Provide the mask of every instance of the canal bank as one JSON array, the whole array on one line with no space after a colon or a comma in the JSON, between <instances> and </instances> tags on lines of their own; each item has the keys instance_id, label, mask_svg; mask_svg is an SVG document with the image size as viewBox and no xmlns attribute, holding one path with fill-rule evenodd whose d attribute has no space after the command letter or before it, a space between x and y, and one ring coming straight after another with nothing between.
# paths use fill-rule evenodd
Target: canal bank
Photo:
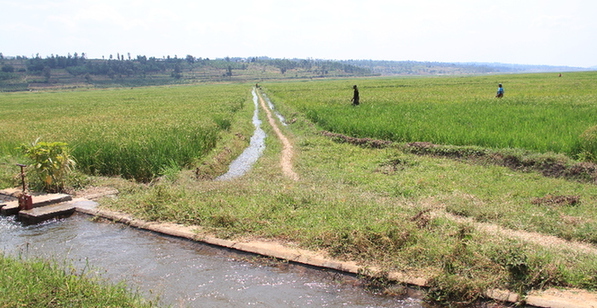
<instances>
[{"instance_id":1,"label":"canal bank","mask_svg":"<svg viewBox=\"0 0 597 308\"><path fill-rule=\"evenodd\" d=\"M48 221L35 225L23 225L16 221L14 216L0 217L0 251L6 256L17 256L23 260L46 260L62 265L72 274L97 276L111 283L125 283L132 291L139 291L144 298L160 306L175 307L239 307L253 305L260 307L303 307L307 306L324 307L386 307L417 308L426 307L422 301L402 292L399 296L388 296L366 289L360 277L335 271L305 266L296 263L274 261L237 250L203 243L148 230L139 229L123 223L115 223L99 217L76 213L68 218ZM98 206L96 202L86 199L74 198L79 208Z\"/></svg>"},{"instance_id":2,"label":"canal bank","mask_svg":"<svg viewBox=\"0 0 597 308\"><path fill-rule=\"evenodd\" d=\"M78 213L104 218L123 226L129 226L135 229L144 230L154 233L211 245L231 250L273 258L286 261L290 264L306 265L318 269L326 269L366 277L383 277L397 283L417 287L412 290L424 290L427 285L427 280L423 277L394 272L386 273L377 268L348 261L343 261L328 257L324 252L316 252L293 247L270 241L236 241L221 239L211 235L198 226L185 226L180 224L151 222L137 219L130 215L100 208L98 203L92 200L108 195L116 195L118 191L105 189L98 192L79 196L68 202L74 205ZM541 307L568 307L572 308L597 307L597 295L581 290L550 289L543 291L535 291L523 297L511 292L500 290L487 290L485 297L499 301ZM424 291L416 292L411 291L408 297L424 298ZM65 242L70 241L78 235L69 235ZM27 249L34 249L27 241ZM91 240L90 245L95 245L95 241ZM110 242L101 244L110 246ZM411 306L412 302L409 302L407 306ZM45 228L44 224L39 228Z\"/></svg>"},{"instance_id":3,"label":"canal bank","mask_svg":"<svg viewBox=\"0 0 597 308\"><path fill-rule=\"evenodd\" d=\"M350 261L344 261L331 258L323 252L316 252L288 246L279 243L268 241L236 241L217 238L211 235L198 226L185 226L180 224L151 222L137 219L127 214L99 208L88 204L84 207L77 207L78 212L107 219L133 227L158 233L249 253L314 267L322 269L328 269L371 278L378 278L382 277L398 284L402 284L424 290L428 285L428 278L397 272L386 272L376 267L360 264ZM582 290L560 289L551 289L540 291L534 291L523 297L516 293L505 290L494 289L485 291L484 297L495 301L539 307L562 308L592 308L597 307L597 294ZM421 299L425 295L421 293L417 296Z\"/></svg>"}]
</instances>

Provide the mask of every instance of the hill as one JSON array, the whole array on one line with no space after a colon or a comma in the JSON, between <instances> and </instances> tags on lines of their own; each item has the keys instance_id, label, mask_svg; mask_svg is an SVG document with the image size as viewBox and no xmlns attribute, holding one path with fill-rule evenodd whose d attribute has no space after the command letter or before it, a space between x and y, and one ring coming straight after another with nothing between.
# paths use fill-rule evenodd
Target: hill
<instances>
[{"instance_id":1,"label":"hill","mask_svg":"<svg viewBox=\"0 0 597 308\"><path fill-rule=\"evenodd\" d=\"M488 74L511 73L551 72L585 71L590 69L576 67L537 65L509 64L499 63L480 63L476 62L458 63L432 62L402 61L365 60L349 60L341 62L348 64L369 69L374 73L384 75L445 75L468 74Z\"/></svg>"},{"instance_id":2,"label":"hill","mask_svg":"<svg viewBox=\"0 0 597 308\"><path fill-rule=\"evenodd\" d=\"M216 59L202 58L188 55L184 58L172 57L155 58L139 55L135 58L118 54L114 58L111 54L109 59L88 59L84 53L64 56L53 55L45 58L38 56L28 58L23 56L5 57L0 52L0 91L25 91L54 88L105 87L131 87L174 84L184 84L208 82L256 82L275 79L291 79L407 75L457 75L544 72L558 72L588 70L584 68L555 66L493 63L458 63L370 60L329 60L307 59L278 59L266 57L236 58L229 57Z\"/></svg>"},{"instance_id":3,"label":"hill","mask_svg":"<svg viewBox=\"0 0 597 308\"><path fill-rule=\"evenodd\" d=\"M159 58L142 56L134 58L117 54L115 58L103 59L88 59L83 55L54 56L43 58L37 56L33 58L21 57L5 57L0 54L0 91L22 91L53 88L106 87L129 87L210 82L256 82L273 79L316 78L370 76L375 75L370 69L338 61L306 59L274 59L266 57L240 58L232 58L228 57L220 59L198 58L188 55L184 58L170 57Z\"/></svg>"}]
</instances>

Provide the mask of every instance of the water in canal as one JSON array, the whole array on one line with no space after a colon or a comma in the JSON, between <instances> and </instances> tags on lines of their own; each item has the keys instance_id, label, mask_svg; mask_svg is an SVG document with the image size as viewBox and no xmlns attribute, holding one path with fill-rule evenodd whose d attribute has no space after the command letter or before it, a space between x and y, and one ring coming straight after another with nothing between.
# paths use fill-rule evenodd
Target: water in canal
<instances>
[{"instance_id":1,"label":"water in canal","mask_svg":"<svg viewBox=\"0 0 597 308\"><path fill-rule=\"evenodd\" d=\"M252 122L255 127L255 131L250 140L249 146L230 164L228 172L216 178L217 181L228 180L242 176L251 169L253 165L261 156L265 148L265 143L266 133L261 127L262 122L259 119L259 113L258 98L255 88L252 92L253 97L254 107L255 107Z\"/></svg>"},{"instance_id":2,"label":"water in canal","mask_svg":"<svg viewBox=\"0 0 597 308\"><path fill-rule=\"evenodd\" d=\"M0 217L0 250L9 255L22 255L26 257L41 257L55 260L60 264L67 263L81 270L87 266L92 271L113 282L125 281L127 285L149 298L159 297L161 304L174 307L306 307L423 307L421 300L378 295L361 287L358 279L350 275L286 263L256 261L264 259L186 240L161 235L110 222L95 222L90 220L90 216L76 214L69 218L50 221L37 225L23 226L11 217Z\"/></svg>"}]
</instances>

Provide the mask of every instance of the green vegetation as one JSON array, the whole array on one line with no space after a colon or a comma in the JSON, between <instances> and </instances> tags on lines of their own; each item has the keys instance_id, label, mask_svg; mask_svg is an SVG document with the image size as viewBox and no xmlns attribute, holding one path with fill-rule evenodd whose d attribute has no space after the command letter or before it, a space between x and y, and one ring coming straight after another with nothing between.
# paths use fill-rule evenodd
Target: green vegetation
<instances>
[{"instance_id":1,"label":"green vegetation","mask_svg":"<svg viewBox=\"0 0 597 308\"><path fill-rule=\"evenodd\" d=\"M567 73L561 79L554 74L546 74L468 77L402 78L343 80L312 83L277 83L267 84L267 90L272 99L289 106L304 114L323 129L356 137L366 137L403 142L423 141L451 145L473 145L495 148L519 148L540 152L555 152L575 156L590 148L583 148L580 137L587 129L596 125L597 113L595 106L597 86L594 81L597 72ZM349 108L350 88L353 83L358 83L363 103L357 108ZM499 82L503 83L507 93L504 99L498 100L493 98Z\"/></svg>"},{"instance_id":2,"label":"green vegetation","mask_svg":"<svg viewBox=\"0 0 597 308\"><path fill-rule=\"evenodd\" d=\"M36 142L30 145L22 145L21 147L26 157L33 161L33 169L36 174L36 177L39 183L43 183L43 190L47 192L59 192L64 190L68 176L74 171L75 163L70 154L66 143L56 142Z\"/></svg>"},{"instance_id":3,"label":"green vegetation","mask_svg":"<svg viewBox=\"0 0 597 308\"><path fill-rule=\"evenodd\" d=\"M374 78L266 83L261 86L290 124L282 129L292 141L296 152L294 164L301 180L293 181L284 176L279 165L281 143L267 124L263 126L269 136L265 153L251 171L241 178L229 181L210 181L214 176L225 172L228 163L246 143L251 132L250 117L252 110L249 91L252 85L224 85L106 91L4 94L0 97L0 120L16 118L25 105L28 119L43 111L47 115L35 118L45 124L23 125L12 123L0 129L4 138L0 144L4 163L15 159L14 146L43 135L43 139L69 142L80 165L99 156L97 151L76 152L89 139L117 148L135 147L137 143L126 140L177 140L178 131L165 129L176 125L193 126L188 114L204 128L214 127L214 140L189 161L174 164L163 160L152 174L165 175L149 185L95 176L93 185L109 185L120 189L119 198L100 201L105 206L132 214L143 219L199 225L223 238L266 238L316 250L324 250L338 258L379 266L387 271L402 271L430 279L430 299L441 301L465 301L477 299L487 288L501 288L521 293L552 286L597 290L597 248L597 187L594 183L595 165L587 161L581 163L574 159L594 159L595 73L566 73L563 78L547 74L462 77L402 78ZM358 146L320 132L324 130L370 140ZM568 177L556 172L561 166L585 168L581 177ZM350 105L353 83L360 86L362 104L356 108ZM507 89L504 99L493 99L498 81ZM175 156L185 148L181 141L165 156ZM551 245L544 238L549 237L576 241ZM427 142L429 148L408 146L408 142ZM93 116L77 111L92 105ZM147 148L143 153L150 155L158 150ZM114 161L128 160L113 153ZM555 177L544 176L547 167ZM376 143L372 138L393 141ZM82 134L66 128L78 127Z\"/></svg>"},{"instance_id":4,"label":"green vegetation","mask_svg":"<svg viewBox=\"0 0 597 308\"><path fill-rule=\"evenodd\" d=\"M227 130L236 112L243 108L251 89L244 85L208 85L170 88L164 87L149 88L141 90L130 89L94 91L29 93L11 93L0 96L0 120L3 124L0 129L3 139L0 145L0 155L19 156L18 146L38 140L46 142L64 142L69 144L79 169L91 175L117 175L146 182L162 174L164 166L190 167L204 156L215 146L220 133Z\"/></svg>"},{"instance_id":5,"label":"green vegetation","mask_svg":"<svg viewBox=\"0 0 597 308\"><path fill-rule=\"evenodd\" d=\"M60 268L56 264L37 260L22 260L0 255L0 271L4 274L0 275L0 289L2 293L0 300L0 307L110 307L153 307L153 303L145 301L137 294L131 292L122 284L110 285L99 279L91 277L84 273L78 273L74 270L70 271Z\"/></svg>"},{"instance_id":6,"label":"green vegetation","mask_svg":"<svg viewBox=\"0 0 597 308\"><path fill-rule=\"evenodd\" d=\"M32 58L19 56L15 58L3 57L0 53L0 92L24 91L45 89L76 88L134 87L175 84L192 84L204 82L232 81L239 82L285 78L307 78L369 76L373 75L369 69L337 61L306 59L273 59L265 57L212 59L206 58L198 58L188 55L184 58L166 56L162 58L148 57L139 55L134 57L119 54L109 55L108 59L87 59L84 53L80 55L75 54L66 56L53 55L42 59L39 55Z\"/></svg>"},{"instance_id":7,"label":"green vegetation","mask_svg":"<svg viewBox=\"0 0 597 308\"><path fill-rule=\"evenodd\" d=\"M475 220L517 230L535 231L595 241L596 202L597 186L558 179L546 178L534 173L517 173L505 167L476 165L443 158L422 157L402 152L399 148L371 149L336 143L313 132L301 131L299 127L308 123L298 120L293 128L300 156L297 165L301 179L298 183L284 178L278 168L271 168L278 163L279 145L274 141L266 150L266 155L249 174L241 179L225 182L196 182L183 174L169 182L162 182L149 188L133 187L129 183L117 185L120 190L130 192L122 195L120 200L104 201L112 208L129 212L144 219L200 225L222 237L252 237L277 239L315 250L325 249L335 257L378 265L389 271L402 271L431 278L434 300L474 299L486 288L506 288L523 294L531 289L552 286L568 286L597 289L596 260L593 253L574 250L566 247L545 247L537 243L480 230L473 224ZM533 200L549 194L578 195L581 202L575 205L532 204ZM474 219L460 221L459 216Z\"/></svg>"}]
</instances>

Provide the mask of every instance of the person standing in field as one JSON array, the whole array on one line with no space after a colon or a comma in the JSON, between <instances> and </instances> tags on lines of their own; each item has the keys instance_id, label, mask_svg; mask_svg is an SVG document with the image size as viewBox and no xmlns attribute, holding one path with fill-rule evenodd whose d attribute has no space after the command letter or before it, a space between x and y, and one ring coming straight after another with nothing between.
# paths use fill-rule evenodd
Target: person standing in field
<instances>
[{"instance_id":1,"label":"person standing in field","mask_svg":"<svg viewBox=\"0 0 597 308\"><path fill-rule=\"evenodd\" d=\"M353 106L359 105L360 101L359 103L360 96L359 98L359 92L357 86L358 85L354 85L353 87L354 91L353 98L351 100Z\"/></svg>"},{"instance_id":2,"label":"person standing in field","mask_svg":"<svg viewBox=\"0 0 597 308\"><path fill-rule=\"evenodd\" d=\"M496 98L502 98L504 94L504 90L502 85L501 82L498 86L497 95L496 93Z\"/></svg>"}]
</instances>

